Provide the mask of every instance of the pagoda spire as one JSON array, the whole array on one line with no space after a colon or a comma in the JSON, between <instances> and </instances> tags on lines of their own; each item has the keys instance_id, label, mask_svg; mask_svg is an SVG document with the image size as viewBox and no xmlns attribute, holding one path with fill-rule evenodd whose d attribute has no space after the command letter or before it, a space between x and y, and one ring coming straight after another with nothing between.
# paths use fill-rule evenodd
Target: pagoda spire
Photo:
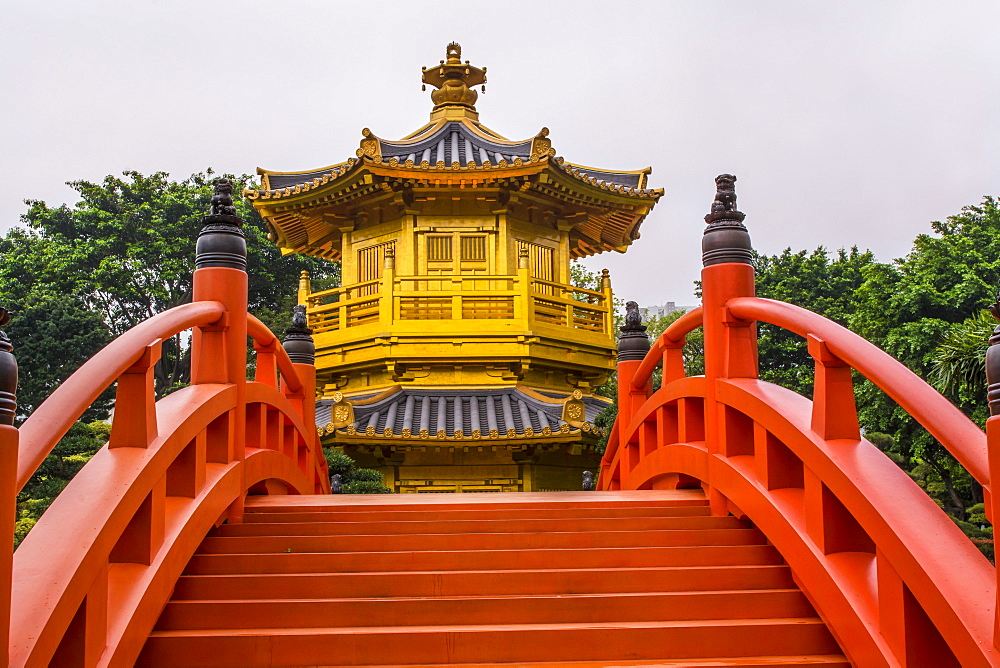
<instances>
[{"instance_id":1,"label":"pagoda spire","mask_svg":"<svg viewBox=\"0 0 1000 668\"><path fill-rule=\"evenodd\" d=\"M431 120L442 118L465 117L475 121L479 119L474 105L478 98L478 93L474 88L479 85L485 94L486 68L473 67L468 60L461 61L461 46L453 41L446 48L446 60L441 60L439 65L431 68L422 67L422 89L426 90L428 83L436 89L430 95L435 105L431 115Z\"/></svg>"}]
</instances>

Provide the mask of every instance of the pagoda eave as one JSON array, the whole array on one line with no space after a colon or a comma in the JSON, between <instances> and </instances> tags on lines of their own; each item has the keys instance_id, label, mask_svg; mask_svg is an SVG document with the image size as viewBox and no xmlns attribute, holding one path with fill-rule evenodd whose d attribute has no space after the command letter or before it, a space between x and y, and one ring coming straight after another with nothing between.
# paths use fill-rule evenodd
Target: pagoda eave
<instances>
[{"instance_id":1,"label":"pagoda eave","mask_svg":"<svg viewBox=\"0 0 1000 668\"><path fill-rule=\"evenodd\" d=\"M583 244L572 249L573 257L584 257L611 250L622 253L637 236L637 228L662 194L663 190L633 189L602 182L580 171L570 163L561 163L546 156L539 159L491 167L427 166L407 165L394 159L387 162L364 157L318 177L314 171L302 174L313 179L293 186L268 190L249 190L245 193L271 225L278 245L287 253L296 252L332 260L340 259L334 238L338 227L361 209L389 204L404 212L423 193L445 190L466 189L499 192L501 188L518 193L523 197L563 207L569 206L578 212L573 223Z\"/></svg>"}]
</instances>

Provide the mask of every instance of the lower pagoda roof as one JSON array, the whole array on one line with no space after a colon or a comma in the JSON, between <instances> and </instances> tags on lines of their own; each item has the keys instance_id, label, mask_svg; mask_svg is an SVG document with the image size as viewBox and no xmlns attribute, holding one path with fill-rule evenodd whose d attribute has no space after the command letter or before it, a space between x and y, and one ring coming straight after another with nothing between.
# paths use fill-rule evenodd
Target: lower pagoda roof
<instances>
[{"instance_id":1,"label":"lower pagoda roof","mask_svg":"<svg viewBox=\"0 0 1000 668\"><path fill-rule=\"evenodd\" d=\"M402 388L398 386L382 393L337 400L325 399L316 403L316 425L320 433L351 437L413 438L443 440L482 440L505 438L544 438L578 436L584 433L599 433L592 425L593 419L609 403L601 398L540 392L518 387L460 389ZM349 404L351 409L350 423L334 422L337 404ZM567 417L567 403L576 403L580 408Z\"/></svg>"}]
</instances>

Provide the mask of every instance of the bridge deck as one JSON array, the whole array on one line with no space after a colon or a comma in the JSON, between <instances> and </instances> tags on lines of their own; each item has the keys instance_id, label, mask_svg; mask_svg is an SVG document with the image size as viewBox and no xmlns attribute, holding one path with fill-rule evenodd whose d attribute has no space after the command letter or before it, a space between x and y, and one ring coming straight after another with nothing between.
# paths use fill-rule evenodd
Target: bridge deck
<instances>
[{"instance_id":1,"label":"bridge deck","mask_svg":"<svg viewBox=\"0 0 1000 668\"><path fill-rule=\"evenodd\" d=\"M789 569L756 528L736 518L712 516L700 490L555 493L282 496L249 498L244 523L221 526L206 538L181 577L140 658L139 665L216 666L220 656L236 665L533 665L572 666L687 665L691 666L848 665L835 640L793 581Z\"/></svg>"}]
</instances>

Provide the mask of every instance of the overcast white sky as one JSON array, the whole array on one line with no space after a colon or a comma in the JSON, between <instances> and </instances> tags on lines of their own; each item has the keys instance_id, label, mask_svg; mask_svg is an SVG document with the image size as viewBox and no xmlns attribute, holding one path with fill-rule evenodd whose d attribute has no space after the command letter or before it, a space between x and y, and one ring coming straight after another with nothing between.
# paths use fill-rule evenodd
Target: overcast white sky
<instances>
[{"instance_id":1,"label":"overcast white sky","mask_svg":"<svg viewBox=\"0 0 1000 668\"><path fill-rule=\"evenodd\" d=\"M17 223L27 197L54 203L74 200L66 180L97 179L126 170L165 171L178 178L211 166L217 171L252 173L256 166L287 172L324 166L353 156L363 126L385 138L396 139L424 124L431 107L429 92L420 92L420 68L438 63L449 40L462 43L463 57L490 70L487 91L477 105L484 124L512 139L528 138L547 125L557 154L580 164L615 169L654 167L650 185L667 190L627 255L606 253L586 261L592 269L609 267L617 294L647 305L669 300L689 305L700 266L700 237L718 173L732 172L755 247L761 251L859 245L885 261L906 254L915 234L987 194L1000 195L1000 4L996 0L923 2L918 0L682 2L515 1L467 2L201 2L178 0L103 2L13 1L5 3L0 79L2 93L0 229Z\"/></svg>"}]
</instances>

